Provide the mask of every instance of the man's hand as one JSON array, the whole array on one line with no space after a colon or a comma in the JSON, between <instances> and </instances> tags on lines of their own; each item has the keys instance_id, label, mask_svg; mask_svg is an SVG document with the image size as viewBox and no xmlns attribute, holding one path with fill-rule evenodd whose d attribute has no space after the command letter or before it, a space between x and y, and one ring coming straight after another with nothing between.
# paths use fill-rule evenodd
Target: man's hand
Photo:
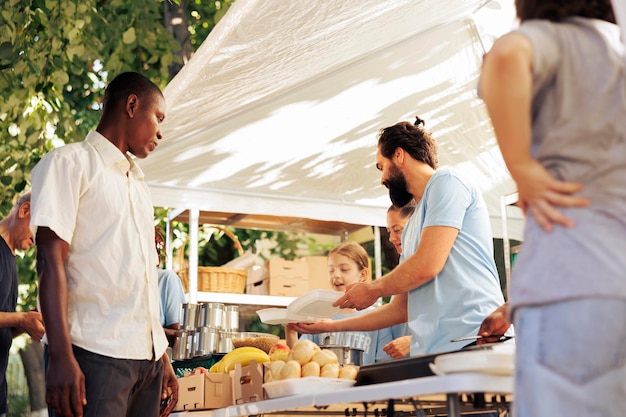
<instances>
[{"instance_id":1,"label":"man's hand","mask_svg":"<svg viewBox=\"0 0 626 417\"><path fill-rule=\"evenodd\" d=\"M509 329L510 325L508 318L508 302L498 308L483 320L477 334L484 337L482 339L478 339L477 344L495 343L501 340L501 336Z\"/></svg>"},{"instance_id":2,"label":"man's hand","mask_svg":"<svg viewBox=\"0 0 626 417\"><path fill-rule=\"evenodd\" d=\"M403 336L395 339L383 347L383 350L391 357L395 359L399 359L404 357L410 353L411 336Z\"/></svg>"},{"instance_id":3,"label":"man's hand","mask_svg":"<svg viewBox=\"0 0 626 417\"><path fill-rule=\"evenodd\" d=\"M87 403L84 376L79 366L72 353L70 353L57 360L52 356L50 357L46 380L46 401L49 407L53 409L59 417L83 417L83 408Z\"/></svg>"},{"instance_id":4,"label":"man's hand","mask_svg":"<svg viewBox=\"0 0 626 417\"><path fill-rule=\"evenodd\" d=\"M36 342L40 342L45 332L45 329L42 317L40 313L36 311L31 311L29 312L25 312L20 314L22 315L20 319L19 330L22 330L30 335Z\"/></svg>"},{"instance_id":5,"label":"man's hand","mask_svg":"<svg viewBox=\"0 0 626 417\"><path fill-rule=\"evenodd\" d=\"M370 283L357 282L348 286L345 294L332 304L333 306L343 308L353 308L360 310L367 308L376 302L379 297L377 293L373 289Z\"/></svg>"},{"instance_id":6,"label":"man's hand","mask_svg":"<svg viewBox=\"0 0 626 417\"><path fill-rule=\"evenodd\" d=\"M162 358L163 366L163 378L162 383L161 404L160 417L167 417L174 409L178 401L178 384L176 376L168 357L165 353Z\"/></svg>"},{"instance_id":7,"label":"man's hand","mask_svg":"<svg viewBox=\"0 0 626 417\"><path fill-rule=\"evenodd\" d=\"M326 319L313 323L288 323L285 328L289 331L295 332L303 334L316 334L324 332L330 332L335 331L332 320Z\"/></svg>"}]
</instances>

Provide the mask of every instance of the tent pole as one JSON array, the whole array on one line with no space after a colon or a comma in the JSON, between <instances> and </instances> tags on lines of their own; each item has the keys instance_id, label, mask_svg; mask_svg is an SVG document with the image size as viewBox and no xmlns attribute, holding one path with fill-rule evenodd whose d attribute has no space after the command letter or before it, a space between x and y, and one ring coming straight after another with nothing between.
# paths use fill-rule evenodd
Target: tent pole
<instances>
[{"instance_id":1,"label":"tent pole","mask_svg":"<svg viewBox=\"0 0 626 417\"><path fill-rule=\"evenodd\" d=\"M382 276L382 248L380 228L374 225L374 239L375 273L376 280Z\"/></svg>"},{"instance_id":2,"label":"tent pole","mask_svg":"<svg viewBox=\"0 0 626 417\"><path fill-rule=\"evenodd\" d=\"M172 237L173 235L171 221L172 223L171 211L168 211L166 218L165 243L166 259L165 268L169 270L173 270L173 241Z\"/></svg>"},{"instance_id":3,"label":"tent pole","mask_svg":"<svg viewBox=\"0 0 626 417\"><path fill-rule=\"evenodd\" d=\"M197 303L198 295L198 241L199 219L199 209L189 209L189 286L189 293L188 302L193 303Z\"/></svg>"}]
</instances>

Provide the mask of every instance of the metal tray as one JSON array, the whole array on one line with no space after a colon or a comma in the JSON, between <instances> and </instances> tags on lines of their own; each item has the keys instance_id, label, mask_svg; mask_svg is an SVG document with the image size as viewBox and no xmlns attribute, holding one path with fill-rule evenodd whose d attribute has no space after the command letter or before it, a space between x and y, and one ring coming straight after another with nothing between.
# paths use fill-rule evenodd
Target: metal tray
<instances>
[{"instance_id":1,"label":"metal tray","mask_svg":"<svg viewBox=\"0 0 626 417\"><path fill-rule=\"evenodd\" d=\"M356 386L365 385L431 376L436 375L431 368L431 364L435 364L435 359L442 356L461 352L483 350L492 350L494 345L501 345L499 343L467 347L459 351L455 351L425 355L411 357L402 359L392 360L361 366L357 375L356 382Z\"/></svg>"}]
</instances>

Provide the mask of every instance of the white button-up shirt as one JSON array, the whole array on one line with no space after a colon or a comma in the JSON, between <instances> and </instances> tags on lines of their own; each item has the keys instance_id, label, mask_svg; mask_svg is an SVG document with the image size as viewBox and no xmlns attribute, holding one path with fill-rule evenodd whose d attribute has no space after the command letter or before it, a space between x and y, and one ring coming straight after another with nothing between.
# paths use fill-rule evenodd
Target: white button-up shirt
<instances>
[{"instance_id":1,"label":"white button-up shirt","mask_svg":"<svg viewBox=\"0 0 626 417\"><path fill-rule=\"evenodd\" d=\"M159 321L160 308L158 295L152 200L142 172L137 164L100 134L92 130L83 142L66 145L45 155L32 171L31 227L46 226L70 245L65 267L68 281L68 318L72 344L95 353L121 359L155 359L159 359L167 348L167 340Z\"/></svg>"}]
</instances>

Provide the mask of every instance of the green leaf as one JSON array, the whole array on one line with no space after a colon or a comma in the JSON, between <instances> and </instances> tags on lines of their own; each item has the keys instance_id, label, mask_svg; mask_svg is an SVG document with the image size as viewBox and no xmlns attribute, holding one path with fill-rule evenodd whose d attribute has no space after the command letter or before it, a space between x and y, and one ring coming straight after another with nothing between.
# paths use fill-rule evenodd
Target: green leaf
<instances>
[{"instance_id":1,"label":"green leaf","mask_svg":"<svg viewBox=\"0 0 626 417\"><path fill-rule=\"evenodd\" d=\"M39 139L41 133L36 131L36 132L31 133L28 137L26 141L28 145L33 145L37 143L38 143Z\"/></svg>"},{"instance_id":2,"label":"green leaf","mask_svg":"<svg viewBox=\"0 0 626 417\"><path fill-rule=\"evenodd\" d=\"M69 76L66 71L60 70L56 70L52 75L51 79L52 83L59 87L61 87L65 85L69 82Z\"/></svg>"},{"instance_id":3,"label":"green leaf","mask_svg":"<svg viewBox=\"0 0 626 417\"><path fill-rule=\"evenodd\" d=\"M135 29L132 27L123 33L123 40L124 44L131 44L135 42L136 40L136 34Z\"/></svg>"},{"instance_id":4,"label":"green leaf","mask_svg":"<svg viewBox=\"0 0 626 417\"><path fill-rule=\"evenodd\" d=\"M13 58L13 45L9 42L4 42L0 44L0 60L12 60Z\"/></svg>"},{"instance_id":5,"label":"green leaf","mask_svg":"<svg viewBox=\"0 0 626 417\"><path fill-rule=\"evenodd\" d=\"M9 22L13 20L13 12L12 14L11 10L5 10L3 11L2 11L1 15L5 21Z\"/></svg>"}]
</instances>

